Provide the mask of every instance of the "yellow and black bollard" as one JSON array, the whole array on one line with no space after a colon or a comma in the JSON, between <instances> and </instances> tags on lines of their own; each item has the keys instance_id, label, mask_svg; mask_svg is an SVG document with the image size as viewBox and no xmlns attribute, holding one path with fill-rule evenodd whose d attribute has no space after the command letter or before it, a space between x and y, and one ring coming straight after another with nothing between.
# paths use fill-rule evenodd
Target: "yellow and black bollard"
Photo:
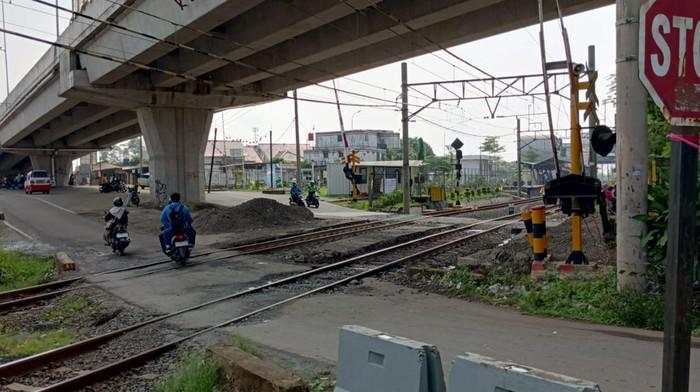
<instances>
[{"instance_id":1,"label":"yellow and black bollard","mask_svg":"<svg viewBox=\"0 0 700 392\"><path fill-rule=\"evenodd\" d=\"M531 247L533 246L533 232L531 212L529 209L523 209L521 212L521 220L522 220L524 224L526 229L528 242Z\"/></svg>"},{"instance_id":2,"label":"yellow and black bollard","mask_svg":"<svg viewBox=\"0 0 700 392\"><path fill-rule=\"evenodd\" d=\"M547 255L547 249L545 207L542 206L532 208L531 212L532 222L532 244L535 262L543 262Z\"/></svg>"}]
</instances>

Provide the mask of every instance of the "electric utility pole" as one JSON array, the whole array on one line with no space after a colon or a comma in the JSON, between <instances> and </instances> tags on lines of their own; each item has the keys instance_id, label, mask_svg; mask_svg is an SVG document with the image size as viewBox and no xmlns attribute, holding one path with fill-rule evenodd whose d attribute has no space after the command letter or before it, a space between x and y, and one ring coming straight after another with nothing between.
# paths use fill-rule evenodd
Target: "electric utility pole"
<instances>
[{"instance_id":1,"label":"electric utility pole","mask_svg":"<svg viewBox=\"0 0 700 392\"><path fill-rule=\"evenodd\" d=\"M522 171L521 164L522 166L521 157L521 122L520 118L516 117L517 127L516 134L517 156L517 194L519 198L522 194Z\"/></svg>"},{"instance_id":2,"label":"electric utility pole","mask_svg":"<svg viewBox=\"0 0 700 392\"><path fill-rule=\"evenodd\" d=\"M296 159L297 179L297 183L301 184L302 180L301 165L301 159L299 127L298 105L297 94L296 88L293 92L294 102L294 115L295 127L296 149Z\"/></svg>"},{"instance_id":3,"label":"electric utility pole","mask_svg":"<svg viewBox=\"0 0 700 392\"><path fill-rule=\"evenodd\" d=\"M270 174L270 189L274 189L274 179L273 175L274 173L273 160L273 156L272 135L272 130L270 130L269 133L269 144L270 142L269 149L269 154Z\"/></svg>"},{"instance_id":4,"label":"electric utility pole","mask_svg":"<svg viewBox=\"0 0 700 392\"><path fill-rule=\"evenodd\" d=\"M208 185L208 193L211 193L212 179L213 173L213 169L215 157L216 144L217 134L218 129L216 128L215 127L214 137L211 154L212 154L210 164L209 178Z\"/></svg>"},{"instance_id":5,"label":"electric utility pole","mask_svg":"<svg viewBox=\"0 0 700 392\"><path fill-rule=\"evenodd\" d=\"M409 129L408 106L408 88L407 67L407 63L403 62L401 65L402 89L402 136L403 166L402 184L403 194L403 210L404 214L409 214L411 201L410 192L410 180L409 149Z\"/></svg>"},{"instance_id":6,"label":"electric utility pole","mask_svg":"<svg viewBox=\"0 0 700 392\"><path fill-rule=\"evenodd\" d=\"M593 149L590 142L590 138L592 131L595 126L599 125L596 120L595 116L589 116L588 120L589 130L588 135L589 139L588 143L589 147L589 172L591 177L597 177L597 154ZM588 48L588 64L589 72L594 73L596 72L595 46L591 44Z\"/></svg>"},{"instance_id":7,"label":"electric utility pole","mask_svg":"<svg viewBox=\"0 0 700 392\"><path fill-rule=\"evenodd\" d=\"M618 288L640 292L645 289L646 255L641 239L646 231L645 224L634 217L647 213L648 136L646 119L647 107L647 93L639 78L639 21L641 0L617 0L617 7L617 116L616 120L618 149L616 155L617 179L617 256Z\"/></svg>"}]
</instances>

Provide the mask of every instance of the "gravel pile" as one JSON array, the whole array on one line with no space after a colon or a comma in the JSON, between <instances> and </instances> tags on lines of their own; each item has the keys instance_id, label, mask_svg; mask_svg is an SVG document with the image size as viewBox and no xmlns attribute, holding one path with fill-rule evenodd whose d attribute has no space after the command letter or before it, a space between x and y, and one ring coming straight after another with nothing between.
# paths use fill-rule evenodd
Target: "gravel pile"
<instances>
[{"instance_id":1,"label":"gravel pile","mask_svg":"<svg viewBox=\"0 0 700 392\"><path fill-rule=\"evenodd\" d=\"M194 220L194 226L199 233L208 234L222 233L242 229L256 229L275 226L292 226L313 220L313 213L306 208L284 205L274 200L263 198L256 198L234 207L206 209L198 213Z\"/></svg>"}]
</instances>

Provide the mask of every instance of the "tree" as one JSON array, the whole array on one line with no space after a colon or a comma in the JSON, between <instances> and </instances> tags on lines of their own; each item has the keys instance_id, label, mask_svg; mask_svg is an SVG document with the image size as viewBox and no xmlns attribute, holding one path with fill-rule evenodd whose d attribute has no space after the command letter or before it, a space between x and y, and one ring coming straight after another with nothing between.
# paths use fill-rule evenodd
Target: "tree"
<instances>
[{"instance_id":1,"label":"tree","mask_svg":"<svg viewBox=\"0 0 700 392\"><path fill-rule=\"evenodd\" d=\"M486 152L492 154L496 154L505 151L505 148L498 143L498 137L494 136L488 136L483 140L481 147L480 146L481 151Z\"/></svg>"},{"instance_id":2,"label":"tree","mask_svg":"<svg viewBox=\"0 0 700 392\"><path fill-rule=\"evenodd\" d=\"M427 158L435 156L434 152L432 148L428 143L424 142L422 138L411 137L409 140L409 159L414 160L424 160ZM387 150L387 160L399 160L403 159L403 152L402 147L398 149ZM421 154L421 149L424 151ZM425 158L420 158L422 156Z\"/></svg>"},{"instance_id":3,"label":"tree","mask_svg":"<svg viewBox=\"0 0 700 392\"><path fill-rule=\"evenodd\" d=\"M538 161L539 161L539 155L536 150L529 148L528 148L523 151L521 155L521 159L523 162L534 163Z\"/></svg>"}]
</instances>

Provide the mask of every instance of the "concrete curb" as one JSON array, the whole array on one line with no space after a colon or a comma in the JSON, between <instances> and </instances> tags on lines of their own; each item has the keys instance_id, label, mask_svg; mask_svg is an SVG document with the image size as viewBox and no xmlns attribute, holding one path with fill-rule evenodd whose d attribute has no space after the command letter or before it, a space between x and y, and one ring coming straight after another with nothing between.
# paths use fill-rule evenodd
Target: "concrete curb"
<instances>
[{"instance_id":1,"label":"concrete curb","mask_svg":"<svg viewBox=\"0 0 700 392\"><path fill-rule=\"evenodd\" d=\"M278 366L262 360L231 345L224 344L212 346L208 349L215 361L222 367L226 386L232 390L243 392L309 392L308 386L302 379L289 371Z\"/></svg>"}]
</instances>

